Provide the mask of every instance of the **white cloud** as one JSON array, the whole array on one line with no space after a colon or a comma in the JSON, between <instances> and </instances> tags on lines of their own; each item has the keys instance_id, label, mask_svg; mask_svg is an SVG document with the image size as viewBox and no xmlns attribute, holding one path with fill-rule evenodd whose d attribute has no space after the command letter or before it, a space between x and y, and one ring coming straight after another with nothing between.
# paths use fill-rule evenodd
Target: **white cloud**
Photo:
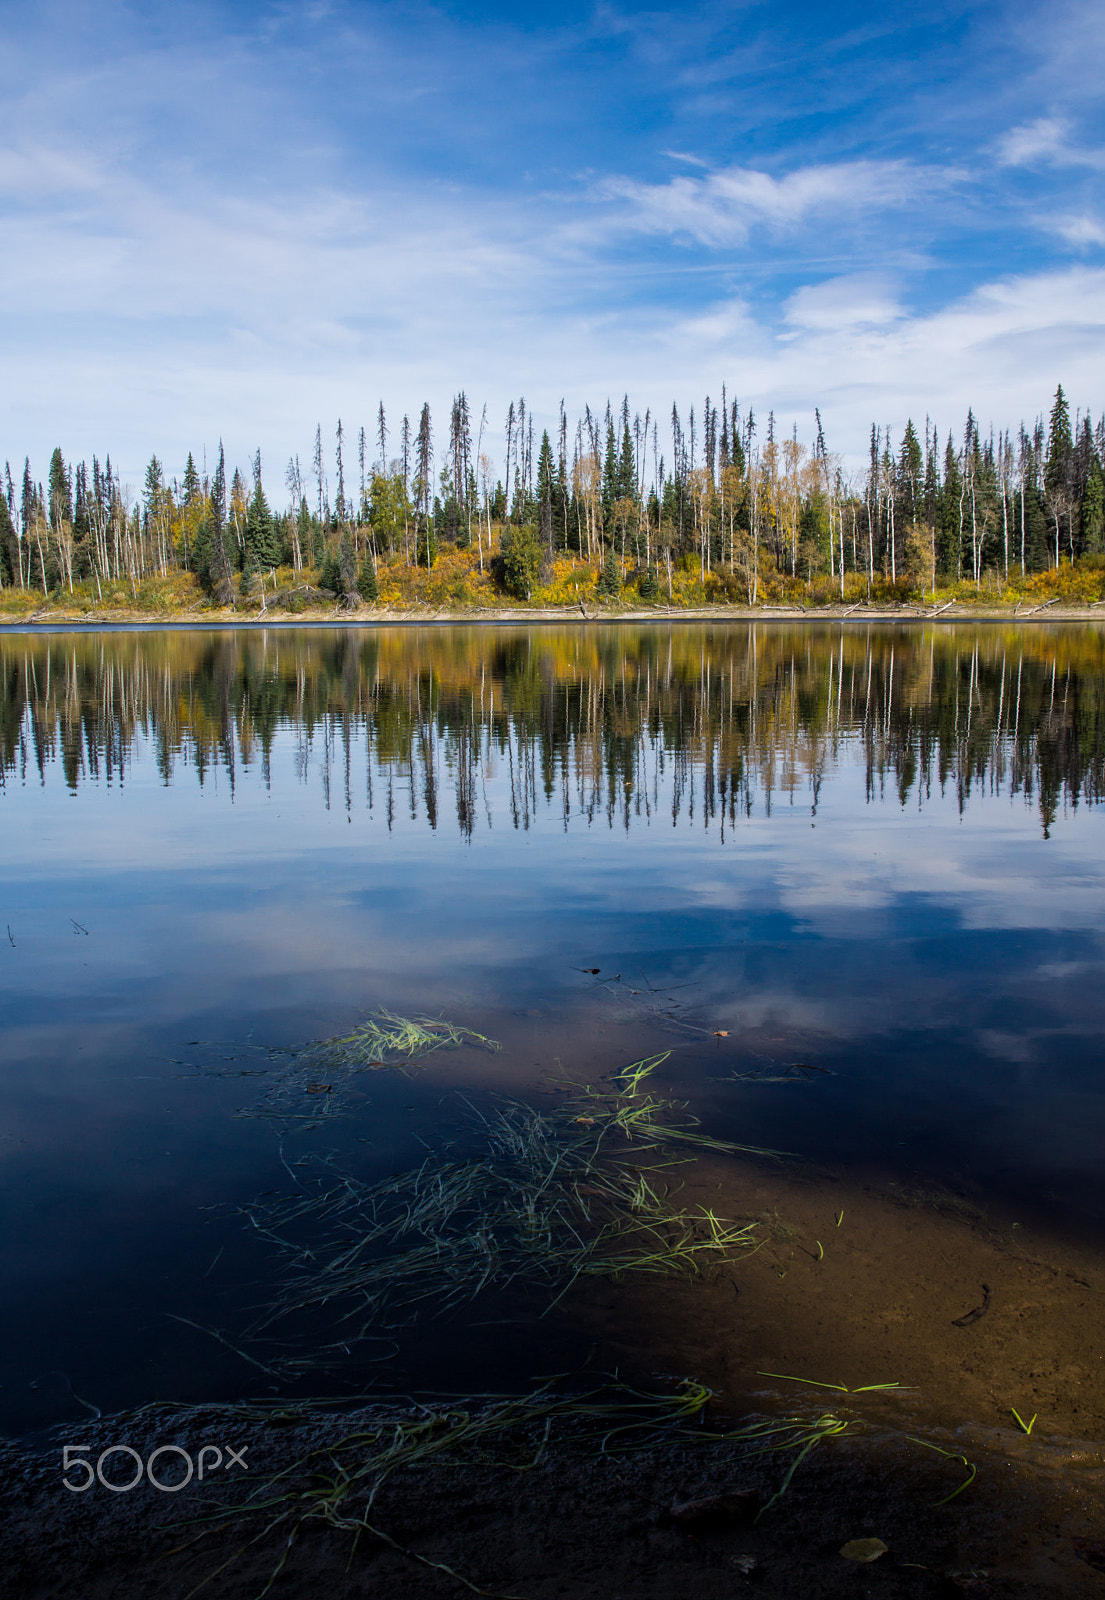
<instances>
[{"instance_id":1,"label":"white cloud","mask_svg":"<svg viewBox=\"0 0 1105 1600\"><path fill-rule=\"evenodd\" d=\"M1040 218L1040 227L1056 233L1074 247L1083 249L1097 245L1105 244L1105 223L1089 215Z\"/></svg>"},{"instance_id":2,"label":"white cloud","mask_svg":"<svg viewBox=\"0 0 1105 1600\"><path fill-rule=\"evenodd\" d=\"M489 401L492 453L508 398L524 393L541 421L552 419L561 396L573 410L628 390L635 404L664 414L674 397L683 409L726 381L741 400L806 430L819 405L832 448L859 454L873 419L901 427L907 414L958 424L969 406L1001 427L1035 415L1061 379L1076 404L1098 406L1105 359L1105 275L1085 267L994 280L937 309L911 310L906 288L924 289L924 276L838 269L852 244L868 258L903 228L883 226L889 210L960 183L959 174L896 161L812 165L778 178L743 166L649 185L622 178L531 197L423 181L412 188L372 172L341 181L324 159L316 183L279 185L238 175L218 186L185 169L139 168L122 157L117 132L35 135L33 117L0 152L0 295L8 313L0 362L0 460L29 452L39 472L55 443L75 458L108 451L134 484L154 449L178 472L187 450L212 449L223 434L232 458L244 463L260 444L273 475L292 452L308 455L316 421L370 422L381 395L394 416L430 401L437 415L463 386L478 409ZM709 246L635 255L631 240L643 232ZM780 265L807 278L780 306L770 289ZM1065 222L1070 243L1096 244L1095 219L1074 214ZM754 249L737 249L755 231Z\"/></svg>"},{"instance_id":3,"label":"white cloud","mask_svg":"<svg viewBox=\"0 0 1105 1600\"><path fill-rule=\"evenodd\" d=\"M1053 119L1041 118L1032 123L1012 129L998 140L995 148L999 161L1008 165L1023 165L1054 158L1064 147L1065 135L1065 125Z\"/></svg>"},{"instance_id":4,"label":"white cloud","mask_svg":"<svg viewBox=\"0 0 1105 1600\"><path fill-rule=\"evenodd\" d=\"M158 192L118 177L68 207L24 208L8 225L0 262L0 295L14 309L0 360L2 452L44 458L56 442L75 457L109 449L134 484L153 449L173 464L224 434L233 458L244 462L259 443L274 467L294 451L307 455L316 422L370 423L380 396L398 415L429 398L437 414L463 386L477 408L489 401L493 452L508 397L524 393L540 418L552 416L562 395L573 409L627 389L640 410L685 406L727 381L742 402L807 427L819 404L832 448L861 453L872 419L902 427L907 414L958 426L968 407L1002 427L1036 415L1061 380L1077 404L1097 406L1105 360L1105 272L1085 267L997 279L940 308L914 312L886 274L846 274L804 284L784 303L782 328L740 289L691 310L617 294L636 274L619 275L546 204L531 211L467 195L321 192L293 205Z\"/></svg>"},{"instance_id":5,"label":"white cloud","mask_svg":"<svg viewBox=\"0 0 1105 1600\"><path fill-rule=\"evenodd\" d=\"M663 150L661 154L673 160L679 161L692 166L705 169L709 169L709 163L701 158L692 154L669 149Z\"/></svg>"},{"instance_id":6,"label":"white cloud","mask_svg":"<svg viewBox=\"0 0 1105 1600\"><path fill-rule=\"evenodd\" d=\"M961 422L970 403L978 414L1004 428L1033 417L1047 403L1059 381L1083 404L1100 404L1101 373L1105 368L1105 270L1077 267L1066 270L1010 277L985 284L953 303L924 313L902 312L890 320L891 300L873 300L869 323L860 322L863 297L850 298L848 283L830 285L820 301L820 285L789 303L798 317L809 307L801 338L779 338L761 328L758 339L738 337L714 350L712 362L696 339L693 347L699 362L733 375L743 399L755 399L758 410L772 403L780 417L811 416L814 404L820 405L832 448L858 451L872 420L892 422L899 431L908 414L918 421L927 413L946 429ZM835 321L831 313L834 301L857 312ZM682 345L679 330L671 329L669 345ZM876 325L875 312L888 319Z\"/></svg>"},{"instance_id":7,"label":"white cloud","mask_svg":"<svg viewBox=\"0 0 1105 1600\"><path fill-rule=\"evenodd\" d=\"M780 233L818 219L838 222L913 203L924 193L950 186L955 180L954 172L919 167L904 161L860 161L804 167L778 178L753 168L732 167L710 173L703 178L681 175L656 185L617 176L607 177L593 186L596 200L616 203L613 224L632 231L685 236L705 246L717 247L745 242L753 229L760 225Z\"/></svg>"},{"instance_id":8,"label":"white cloud","mask_svg":"<svg viewBox=\"0 0 1105 1600\"><path fill-rule=\"evenodd\" d=\"M1014 128L1000 138L995 148L998 159L1003 165L1020 166L1086 167L1094 169L1105 169L1105 151L1072 144L1068 138L1068 123L1054 118L1040 118L1031 123Z\"/></svg>"},{"instance_id":9,"label":"white cloud","mask_svg":"<svg viewBox=\"0 0 1105 1600\"><path fill-rule=\"evenodd\" d=\"M900 319L904 313L893 287L885 276L874 274L857 274L828 279L818 284L804 286L789 297L784 308L784 319L798 330L826 330L868 327L883 327Z\"/></svg>"}]
</instances>

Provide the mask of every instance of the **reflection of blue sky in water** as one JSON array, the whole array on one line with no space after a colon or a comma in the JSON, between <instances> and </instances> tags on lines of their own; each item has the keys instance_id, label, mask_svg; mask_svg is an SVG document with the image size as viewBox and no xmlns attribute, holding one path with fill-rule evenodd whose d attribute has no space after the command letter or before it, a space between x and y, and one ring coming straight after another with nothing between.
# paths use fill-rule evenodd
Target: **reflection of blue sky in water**
<instances>
[{"instance_id":1,"label":"reflection of blue sky in water","mask_svg":"<svg viewBox=\"0 0 1105 1600\"><path fill-rule=\"evenodd\" d=\"M981 780L961 807L954 783L900 803L895 786L870 791L862 743L848 732L821 766L815 813L810 779L721 823L687 801L672 822L673 755L643 751L637 810L588 817L536 784L525 828L512 822L511 758L502 749L481 766L476 822L468 837L455 824L446 740L436 741L441 818L435 831L403 795L387 825L386 770L369 758L363 729L351 728L346 751L332 748L328 807L323 788L325 740L317 733L306 758L296 729L277 728L267 764L237 762L234 786L214 767L202 786L184 762L164 784L141 736L122 786L84 779L70 792L56 763L22 781L10 773L0 806L8 845L3 914L16 942L3 948L4 1124L0 1166L18 1215L14 1300L20 1325L66 1367L64 1317L77 1296L105 1339L113 1323L98 1297L134 1306L135 1370L170 1388L190 1370L162 1318L215 1254L196 1208L281 1183L269 1128L231 1116L255 1091L244 1079L192 1079L177 1066L192 1039L254 1039L279 1046L343 1030L368 1006L444 1011L507 1041L493 1072L527 1083L559 1059L603 1071L634 1050L677 1046L671 1069L699 1108L736 1137L874 1169L980 1186L978 1194L1009 1214L1042 1204L1059 1224L1102 1215L1105 816L1099 806L1061 807L1045 840L1036 802ZM622 990L587 992L583 965L664 986L687 983L700 1025L730 1030L723 1049L706 1034L671 1035L644 1019L622 1026ZM400 1106L410 1100L432 1121L441 1089L375 1079L370 1086L372 1158L405 1165L417 1154ZM808 1059L839 1074L807 1088L725 1087L707 1081L727 1070ZM478 1078L485 1061L458 1064Z\"/></svg>"}]
</instances>

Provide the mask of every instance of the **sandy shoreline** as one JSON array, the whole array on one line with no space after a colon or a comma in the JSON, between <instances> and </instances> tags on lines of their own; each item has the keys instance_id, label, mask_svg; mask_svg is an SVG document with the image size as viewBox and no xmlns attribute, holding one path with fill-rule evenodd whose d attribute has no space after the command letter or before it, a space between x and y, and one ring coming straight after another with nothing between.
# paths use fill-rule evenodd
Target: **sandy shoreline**
<instances>
[{"instance_id":1,"label":"sandy shoreline","mask_svg":"<svg viewBox=\"0 0 1105 1600\"><path fill-rule=\"evenodd\" d=\"M303 1411L290 1426L248 1422L243 1408L158 1408L98 1422L99 1437L123 1441L143 1460L168 1440L194 1458L214 1438L240 1452L248 1470L212 1473L203 1484L160 1494L144 1479L131 1493L70 1492L62 1485L61 1446L89 1444L89 1426L65 1430L49 1450L26 1452L0 1444L0 1464L7 1484L0 1550L11 1600L48 1600L74 1593L86 1600L256 1600L263 1592L288 1599L440 1600L470 1592L520 1600L687 1600L727 1600L748 1593L770 1600L850 1600L858 1593L912 1600L1094 1600L1105 1580L1098 1561L1103 1503L1100 1447L1068 1438L1010 1440L963 1428L923 1450L904 1436L876 1432L830 1439L808 1456L773 1506L788 1460L733 1444L674 1440L626 1453L533 1429L525 1440L489 1441L485 1450L398 1465L368 1508L365 1486L326 1510L336 1464L349 1471L412 1409L391 1406L332 1413ZM852 1540L877 1540L885 1548L870 1568L841 1555ZM963 1476L963 1451L980 1470L966 1492L941 1503ZM130 1478L130 1456L105 1461L105 1477ZM165 1455L155 1468L169 1482L181 1459ZM265 1509L238 1510L252 1493ZM727 1420L714 1412L706 1427L723 1429Z\"/></svg>"},{"instance_id":2,"label":"sandy shoreline","mask_svg":"<svg viewBox=\"0 0 1105 1600\"><path fill-rule=\"evenodd\" d=\"M452 610L445 608L413 607L402 610L368 606L346 612L312 609L293 614L282 611L246 613L226 609L181 613L157 613L121 610L77 612L59 608L39 611L23 618L0 617L0 630L14 632L69 628L143 627L148 628L295 628L305 626L351 627L451 625L484 625L535 626L572 623L576 625L726 622L901 622L938 621L944 624L970 622L1105 622L1105 600L1087 605L1064 605L1055 601L1029 607L944 605L933 608L912 605L784 606L647 607L619 610L560 607L542 609L501 607Z\"/></svg>"}]
</instances>

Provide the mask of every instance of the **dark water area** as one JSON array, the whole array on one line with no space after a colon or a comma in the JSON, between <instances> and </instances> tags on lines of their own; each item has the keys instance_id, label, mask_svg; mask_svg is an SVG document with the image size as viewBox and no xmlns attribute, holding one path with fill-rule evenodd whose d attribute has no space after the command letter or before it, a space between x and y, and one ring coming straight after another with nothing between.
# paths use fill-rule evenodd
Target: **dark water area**
<instances>
[{"instance_id":1,"label":"dark water area","mask_svg":"<svg viewBox=\"0 0 1105 1600\"><path fill-rule=\"evenodd\" d=\"M649 1053L669 1051L664 1080L717 1136L783 1151L856 1182L940 1191L994 1217L1098 1248L1105 1240L1105 630L1097 626L779 624L8 634L0 639L0 815L2 819L0 1193L6 1219L0 1279L0 1429L27 1431L82 1415L74 1395L103 1411L161 1398L226 1397L269 1381L204 1328L235 1340L274 1270L272 1254L242 1211L255 1195L288 1193L307 1157L374 1178L414 1166L446 1142L463 1151L475 1107L547 1093L558 1074L592 1082ZM423 1071L365 1073L331 1118L281 1095L297 1046L347 1032L377 1008L447 1018L503 1044L434 1054ZM407 1382L524 1382L572 1349L570 1327L525 1341L424 1322L405 1348Z\"/></svg>"}]
</instances>

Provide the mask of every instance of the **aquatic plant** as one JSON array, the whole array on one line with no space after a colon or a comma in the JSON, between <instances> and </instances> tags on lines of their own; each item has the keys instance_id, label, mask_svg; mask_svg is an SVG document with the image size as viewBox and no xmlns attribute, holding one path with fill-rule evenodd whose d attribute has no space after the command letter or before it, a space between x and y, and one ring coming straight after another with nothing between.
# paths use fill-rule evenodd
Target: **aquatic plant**
<instances>
[{"instance_id":1,"label":"aquatic plant","mask_svg":"<svg viewBox=\"0 0 1105 1600\"><path fill-rule=\"evenodd\" d=\"M474 1031L438 1018L423 1016L406 1018L381 1008L350 1033L312 1042L295 1054L296 1066L312 1070L339 1070L362 1067L377 1070L395 1064L398 1057L408 1064L443 1048L458 1048L469 1043L493 1051L499 1050L499 1043Z\"/></svg>"},{"instance_id":2,"label":"aquatic plant","mask_svg":"<svg viewBox=\"0 0 1105 1600\"><path fill-rule=\"evenodd\" d=\"M324 1310L338 1320L340 1338L303 1358L287 1358L291 1366L317 1365L427 1310L435 1317L454 1312L486 1291L522 1287L540 1292L549 1312L580 1279L636 1273L696 1273L758 1247L757 1224L718 1217L711 1208L676 1205L663 1175L672 1159L664 1148L672 1143L725 1152L750 1149L703 1135L683 1105L643 1092L643 1082L667 1056L663 1054L630 1064L615 1075L611 1091L584 1086L554 1112L544 1113L518 1101L504 1100L490 1113L471 1111L482 1153L464 1161L430 1155L419 1167L374 1183L325 1167L313 1189L269 1201L255 1201L246 1209L252 1226L288 1254L290 1265L276 1296L248 1331L255 1338L292 1318Z\"/></svg>"},{"instance_id":3,"label":"aquatic plant","mask_svg":"<svg viewBox=\"0 0 1105 1600\"><path fill-rule=\"evenodd\" d=\"M382 1007L351 1032L311 1042L294 1051L270 1053L280 1058L279 1068L269 1069L270 1083L259 1101L238 1113L243 1117L272 1119L288 1127L299 1124L305 1132L344 1108L351 1077L365 1071L395 1070L409 1072L437 1050L474 1046L492 1052L499 1050L499 1042L439 1017L402 1017Z\"/></svg>"}]
</instances>

